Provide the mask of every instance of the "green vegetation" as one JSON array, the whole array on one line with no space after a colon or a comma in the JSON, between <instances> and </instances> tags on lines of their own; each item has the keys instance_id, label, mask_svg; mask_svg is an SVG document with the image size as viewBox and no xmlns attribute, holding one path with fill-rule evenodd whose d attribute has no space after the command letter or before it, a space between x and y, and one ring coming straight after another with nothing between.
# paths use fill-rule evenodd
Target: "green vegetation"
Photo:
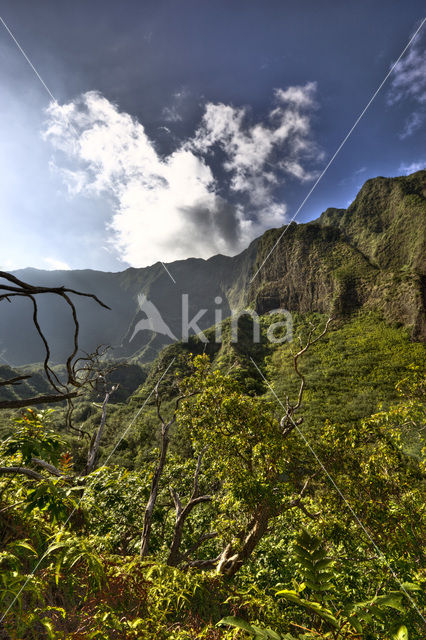
<instances>
[{"instance_id":1,"label":"green vegetation","mask_svg":"<svg viewBox=\"0 0 426 640\"><path fill-rule=\"evenodd\" d=\"M420 640L424 637L426 572L425 567L425 345L415 341L426 335L424 310L425 238L421 233L425 191L423 171L403 178L368 180L348 210L328 209L316 222L290 226L256 278L251 278L283 233L271 229L238 256L175 262L171 269L177 281L189 283L190 315L209 307L201 325L208 342L197 336L164 347L168 339L145 330L130 340L140 312L134 305L141 291L156 305L173 332L178 336L181 289L172 284L161 264L116 274L68 271L66 284L74 293L82 283L114 309L94 309L84 295L70 316L41 295L40 318L52 351L40 352L37 331L26 323L24 303L35 287L24 283L15 307L7 304L0 321L22 367L0 366L0 640L242 640L250 637L277 640ZM224 297L224 312L248 306L260 313L258 341L252 339L257 329L249 314L240 318L237 342L233 341L230 319L215 326L214 296ZM42 373L57 381L54 409L38 409L37 401L51 390ZM31 272L38 289L55 285L53 273ZM79 315L82 356L62 335L75 332ZM277 317L271 310L292 309L292 322L276 327ZM48 362L68 362L68 366L32 364L49 355ZM107 357L98 343L118 344Z\"/></svg>"},{"instance_id":2,"label":"green vegetation","mask_svg":"<svg viewBox=\"0 0 426 640\"><path fill-rule=\"evenodd\" d=\"M15 417L1 446L0 505L2 634L13 639L160 638L176 640L234 638L397 640L422 637L424 508L421 451L426 412L424 399L425 381L421 366L424 346L410 341L405 329L387 325L375 314L363 314L337 325L302 355L298 367L306 379L302 404L297 404L300 383L288 345L250 344L251 321L243 321L241 343L233 344L225 338L222 346L208 346L211 362L195 338L190 345L175 345L164 351L143 385L126 401L108 405L108 424L100 451L104 461L136 411L143 410L109 463L83 476L86 455L82 440L63 429L63 409L45 412L28 410ZM164 437L159 416L170 425L170 436L153 509L148 554L139 558L144 519ZM78 423L90 432L100 423L100 404L88 397L75 406ZM295 332L306 345L311 322L323 322L322 317L310 314L295 317ZM142 410L143 405L168 363L171 367ZM262 318L263 337L272 320Z\"/></svg>"}]
</instances>

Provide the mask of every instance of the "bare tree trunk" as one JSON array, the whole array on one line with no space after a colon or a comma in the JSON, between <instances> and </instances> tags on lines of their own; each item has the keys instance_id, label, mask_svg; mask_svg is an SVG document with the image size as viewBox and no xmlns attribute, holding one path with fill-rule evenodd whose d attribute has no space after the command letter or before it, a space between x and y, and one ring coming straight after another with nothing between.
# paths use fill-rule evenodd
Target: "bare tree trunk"
<instances>
[{"instance_id":1,"label":"bare tree trunk","mask_svg":"<svg viewBox=\"0 0 426 640\"><path fill-rule=\"evenodd\" d=\"M222 553L217 563L216 572L233 577L242 566L248 560L261 539L266 534L270 520L278 515L283 509L272 509L270 505L266 503L260 504L251 522L247 528L247 532L241 546L241 549L234 554L232 544L229 544ZM286 508L299 508L309 517L313 519L317 518L319 514L312 514L303 506L302 499L311 481L316 474L315 472L306 480L297 497L292 500Z\"/></svg>"},{"instance_id":2,"label":"bare tree trunk","mask_svg":"<svg viewBox=\"0 0 426 640\"><path fill-rule=\"evenodd\" d=\"M166 460L169 443L169 432L171 425L176 421L176 413L180 402L184 396L178 396L176 400L173 414L170 420L166 423L161 414L161 400L157 385L155 392L157 411L157 415L161 424L161 443L160 454L154 474L152 479L150 495L145 510L141 540L140 557L144 557L148 554L152 523L152 517L158 494L160 480L163 473Z\"/></svg>"},{"instance_id":3,"label":"bare tree trunk","mask_svg":"<svg viewBox=\"0 0 426 640\"><path fill-rule=\"evenodd\" d=\"M159 459L152 479L150 495L145 510L141 541L140 558L145 557L148 553L152 524L152 517L158 494L159 484L164 468L169 444L169 428L174 421L174 417L168 423L162 422L161 437L161 447Z\"/></svg>"},{"instance_id":4,"label":"bare tree trunk","mask_svg":"<svg viewBox=\"0 0 426 640\"><path fill-rule=\"evenodd\" d=\"M211 501L212 497L209 495L199 496L199 476L201 467L202 457L204 452L202 451L198 456L196 468L194 476L194 481L192 495L183 509L181 501L178 493L171 488L170 491L175 504L176 512L176 518L172 541L168 558L166 563L171 566L177 566L184 558L180 552L180 548L185 522L194 507L199 504Z\"/></svg>"},{"instance_id":5,"label":"bare tree trunk","mask_svg":"<svg viewBox=\"0 0 426 640\"><path fill-rule=\"evenodd\" d=\"M240 551L233 553L233 549L231 543L226 547L222 553L218 562L216 572L233 577L236 573L248 559L251 555L258 543L265 534L267 530L270 517L273 515L268 505L262 505L258 510L252 521L252 525L245 537Z\"/></svg>"},{"instance_id":6,"label":"bare tree trunk","mask_svg":"<svg viewBox=\"0 0 426 640\"><path fill-rule=\"evenodd\" d=\"M98 454L98 452L101 440L106 422L106 415L107 405L111 395L118 387L118 385L114 385L109 391L106 391L104 400L102 406L102 412L100 425L95 435L90 444L89 449L87 462L85 471L85 475L90 474L94 469Z\"/></svg>"}]
</instances>

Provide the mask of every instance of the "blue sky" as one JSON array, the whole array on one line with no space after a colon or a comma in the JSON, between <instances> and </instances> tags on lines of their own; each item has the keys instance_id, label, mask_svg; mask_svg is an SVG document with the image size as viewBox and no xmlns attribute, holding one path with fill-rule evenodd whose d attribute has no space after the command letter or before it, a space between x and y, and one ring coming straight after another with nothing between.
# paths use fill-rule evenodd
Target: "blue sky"
<instances>
[{"instance_id":1,"label":"blue sky","mask_svg":"<svg viewBox=\"0 0 426 640\"><path fill-rule=\"evenodd\" d=\"M112 271L193 256L206 257L218 253L235 254L267 228L284 224L295 212L424 17L423 2L268 0L97 1L4 1L0 12L58 102L53 102L2 25L0 29L0 165L1 267L8 269L30 266L41 268L92 268ZM379 175L394 176L425 167L424 123L426 98L425 27L420 33L298 215L299 223L315 218L328 206L346 207L366 179Z\"/></svg>"}]
</instances>

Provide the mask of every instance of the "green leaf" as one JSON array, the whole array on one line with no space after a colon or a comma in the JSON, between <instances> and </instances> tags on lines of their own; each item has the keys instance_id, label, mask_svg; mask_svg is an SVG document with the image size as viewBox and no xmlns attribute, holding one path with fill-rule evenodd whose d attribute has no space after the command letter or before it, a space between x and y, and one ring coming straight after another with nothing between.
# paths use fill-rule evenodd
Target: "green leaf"
<instances>
[{"instance_id":1,"label":"green leaf","mask_svg":"<svg viewBox=\"0 0 426 640\"><path fill-rule=\"evenodd\" d=\"M401 625L391 636L391 640L409 640L408 630L406 626L405 625Z\"/></svg>"},{"instance_id":2,"label":"green leaf","mask_svg":"<svg viewBox=\"0 0 426 640\"><path fill-rule=\"evenodd\" d=\"M274 631L268 628L261 628L254 625L252 625L252 629L258 634L254 637L261 638L266 638L272 640L281 640L281 636L279 635Z\"/></svg>"},{"instance_id":3,"label":"green leaf","mask_svg":"<svg viewBox=\"0 0 426 640\"><path fill-rule=\"evenodd\" d=\"M58 587L59 581L60 576L61 574L62 558L63 557L59 556L55 564L55 582Z\"/></svg>"},{"instance_id":4,"label":"green leaf","mask_svg":"<svg viewBox=\"0 0 426 640\"><path fill-rule=\"evenodd\" d=\"M402 598L402 593L391 593L383 596L378 596L376 600L376 604L380 606L386 606L397 610L403 613L405 610L401 602Z\"/></svg>"},{"instance_id":5,"label":"green leaf","mask_svg":"<svg viewBox=\"0 0 426 640\"><path fill-rule=\"evenodd\" d=\"M37 556L38 554L37 552L32 545L28 542L24 540L13 543L13 547L14 549L19 548L27 549Z\"/></svg>"},{"instance_id":6,"label":"green leaf","mask_svg":"<svg viewBox=\"0 0 426 640\"><path fill-rule=\"evenodd\" d=\"M325 558L315 563L315 569L320 570L322 570L329 567L333 562L333 560L329 558Z\"/></svg>"},{"instance_id":7,"label":"green leaf","mask_svg":"<svg viewBox=\"0 0 426 640\"><path fill-rule=\"evenodd\" d=\"M337 629L339 626L337 619L333 615L331 611L322 606L320 603L308 601L303 599L299 597L296 591L290 590L281 590L276 593L277 596L280 596L291 602L292 602L316 614Z\"/></svg>"},{"instance_id":8,"label":"green leaf","mask_svg":"<svg viewBox=\"0 0 426 640\"><path fill-rule=\"evenodd\" d=\"M420 585L415 583L407 582L405 582L401 584L401 588L406 591L421 591L422 589Z\"/></svg>"},{"instance_id":9,"label":"green leaf","mask_svg":"<svg viewBox=\"0 0 426 640\"><path fill-rule=\"evenodd\" d=\"M247 622L240 618L233 616L229 616L222 619L218 622L216 626L220 626L225 625L232 626L237 628L242 629L253 635L256 632L253 632L253 627Z\"/></svg>"},{"instance_id":10,"label":"green leaf","mask_svg":"<svg viewBox=\"0 0 426 640\"><path fill-rule=\"evenodd\" d=\"M257 626L250 624L243 619L232 616L229 616L219 621L216 626L220 626L225 625L232 626L245 631L253 636L259 640L282 640L281 636L274 631L268 628L261 628Z\"/></svg>"},{"instance_id":11,"label":"green leaf","mask_svg":"<svg viewBox=\"0 0 426 640\"><path fill-rule=\"evenodd\" d=\"M45 618L46 619L41 620L42 625L43 625L47 632L49 639L54 640L56 636L55 631L55 630L52 623L49 619Z\"/></svg>"}]
</instances>

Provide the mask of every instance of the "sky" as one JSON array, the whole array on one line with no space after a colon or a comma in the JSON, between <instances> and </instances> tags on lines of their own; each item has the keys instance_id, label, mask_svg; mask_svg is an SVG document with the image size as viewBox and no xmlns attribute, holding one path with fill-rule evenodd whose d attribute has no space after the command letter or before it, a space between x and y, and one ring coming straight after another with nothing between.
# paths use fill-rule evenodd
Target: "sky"
<instances>
[{"instance_id":1,"label":"sky","mask_svg":"<svg viewBox=\"0 0 426 640\"><path fill-rule=\"evenodd\" d=\"M114 271L192 257L207 258L218 253L234 256L268 228L282 226L294 217L298 223L314 219L329 206L346 208L369 177L404 175L425 167L426 23L333 160L333 156L425 17L421 1L357 0L153 0L113 2L109 0L3 0L0 14L40 76L32 69L5 28L0 23L0 267L6 271L30 266L42 269L95 269Z\"/></svg>"}]
</instances>

